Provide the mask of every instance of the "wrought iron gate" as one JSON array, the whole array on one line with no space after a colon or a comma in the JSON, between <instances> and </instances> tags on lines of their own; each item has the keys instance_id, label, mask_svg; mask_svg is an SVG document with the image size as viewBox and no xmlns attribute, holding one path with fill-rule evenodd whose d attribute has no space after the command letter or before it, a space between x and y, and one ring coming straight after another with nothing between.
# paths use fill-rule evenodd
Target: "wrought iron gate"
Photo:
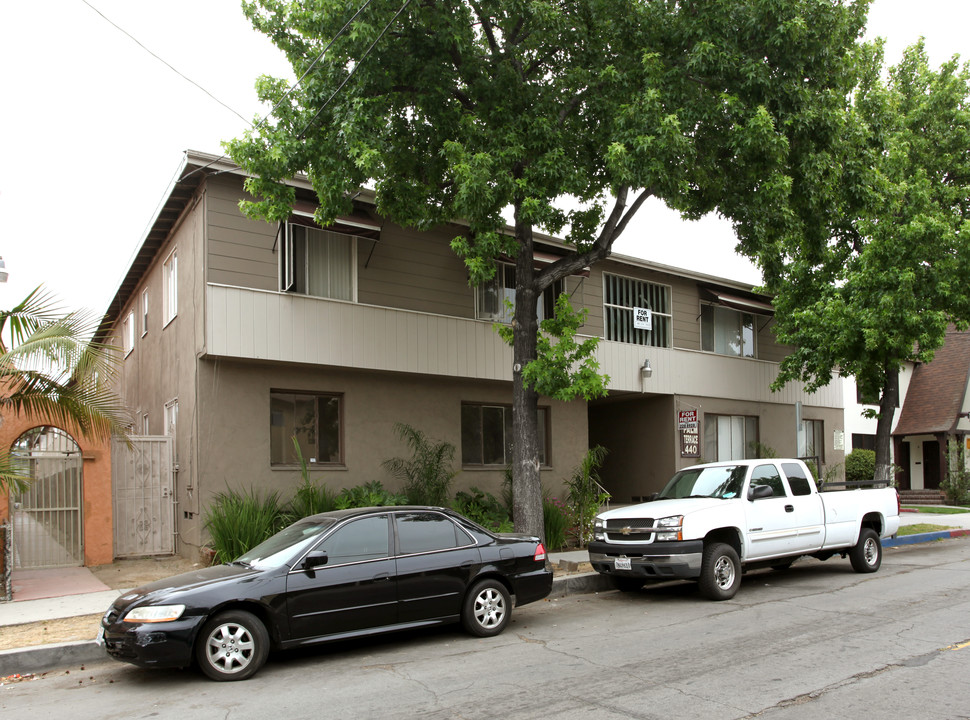
<instances>
[{"instance_id":1,"label":"wrought iron gate","mask_svg":"<svg viewBox=\"0 0 970 720\"><path fill-rule=\"evenodd\" d=\"M114 531L114 555L120 557L175 554L175 476L173 456L173 438L168 436L143 436L130 438L130 447L121 439L112 442L112 472Z\"/></svg>"},{"instance_id":2,"label":"wrought iron gate","mask_svg":"<svg viewBox=\"0 0 970 720\"><path fill-rule=\"evenodd\" d=\"M19 438L12 448L12 455L24 464L25 473L31 477L31 483L27 491L11 498L11 513L13 529L14 568L32 568L78 566L83 565L82 468L83 462L80 449L71 436L57 428L47 426L32 429Z\"/></svg>"}]
</instances>

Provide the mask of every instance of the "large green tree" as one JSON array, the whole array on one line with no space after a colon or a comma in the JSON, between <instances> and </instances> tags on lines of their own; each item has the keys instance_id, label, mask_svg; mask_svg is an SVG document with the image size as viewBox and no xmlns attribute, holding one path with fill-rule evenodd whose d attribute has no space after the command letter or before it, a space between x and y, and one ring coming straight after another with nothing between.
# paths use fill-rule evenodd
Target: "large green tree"
<instances>
[{"instance_id":1,"label":"large green tree","mask_svg":"<svg viewBox=\"0 0 970 720\"><path fill-rule=\"evenodd\" d=\"M110 388L118 366L117 348L90 341L98 322L93 315L79 311L65 313L50 294L38 288L10 310L0 311L0 419L17 415L36 419L39 423L55 425L90 438L110 438L113 434L126 435L129 416L123 404ZM15 459L4 450L0 452L0 491L22 492L27 489L30 480Z\"/></svg>"},{"instance_id":2,"label":"large green tree","mask_svg":"<svg viewBox=\"0 0 970 720\"><path fill-rule=\"evenodd\" d=\"M765 249L766 284L775 294L777 336L796 348L782 363L777 385L793 379L805 380L810 390L829 383L834 370L855 377L863 396L879 400L876 440L876 479L891 481L890 444L893 414L899 400L898 372L904 361L927 363L944 341L948 324L966 325L970 317L970 71L955 58L935 70L930 67L922 42L908 49L899 64L884 72L882 44L867 47L860 64L860 82L855 92L842 151L856 170L843 176L839 191L842 211L827 242L806 244L796 237Z\"/></svg>"},{"instance_id":3,"label":"large green tree","mask_svg":"<svg viewBox=\"0 0 970 720\"><path fill-rule=\"evenodd\" d=\"M348 0L254 0L243 5L252 22L285 52L300 82L293 89L280 79L262 78L257 87L262 99L274 104L271 120L226 146L231 158L252 174L247 188L260 200L243 205L246 213L271 221L284 221L296 196L284 182L299 171L307 174L320 202L316 220L325 225L347 209L358 186L373 186L379 212L397 223L424 228L461 219L467 228L451 244L467 264L473 284L491 277L498 255L515 257L515 302L513 332L513 468L515 528L542 534L537 431L537 383L526 378L565 378L561 389L542 382L543 393L596 392L596 385L556 371L537 371L537 299L557 280L610 255L612 245L647 198L658 197L691 219L715 210L733 221L742 246L758 247L763 238L816 232L818 215L828 211L817 188L833 182L828 147L840 133L846 99L853 82L852 52L864 23L868 0L406 0L368 0L356 14ZM562 259L539 271L532 265L535 230L564 236L568 250Z\"/></svg>"}]
</instances>

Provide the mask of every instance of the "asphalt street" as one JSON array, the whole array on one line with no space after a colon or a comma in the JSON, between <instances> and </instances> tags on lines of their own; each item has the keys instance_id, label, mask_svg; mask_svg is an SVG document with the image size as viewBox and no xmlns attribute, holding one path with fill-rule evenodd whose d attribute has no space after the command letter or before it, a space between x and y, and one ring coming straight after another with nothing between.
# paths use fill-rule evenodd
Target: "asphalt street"
<instances>
[{"instance_id":1,"label":"asphalt street","mask_svg":"<svg viewBox=\"0 0 970 720\"><path fill-rule=\"evenodd\" d=\"M451 627L274 656L257 677L242 683L212 683L194 671L148 671L109 661L0 687L0 715L5 719L70 716L74 720L89 718L436 718L598 718L760 718L777 719L845 717L970 718L970 539L886 549L881 571L870 575L855 574L846 560L800 560L787 572L758 571L747 574L736 598L719 604L702 599L692 583L669 583L630 594L610 592L545 601L518 609L510 629L495 639L473 639Z\"/></svg>"}]
</instances>

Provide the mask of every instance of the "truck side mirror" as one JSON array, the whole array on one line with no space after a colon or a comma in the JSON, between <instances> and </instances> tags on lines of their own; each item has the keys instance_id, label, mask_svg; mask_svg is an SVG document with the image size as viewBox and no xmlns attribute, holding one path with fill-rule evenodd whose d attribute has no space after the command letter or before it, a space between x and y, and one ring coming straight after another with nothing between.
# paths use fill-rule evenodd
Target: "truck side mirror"
<instances>
[{"instance_id":1,"label":"truck side mirror","mask_svg":"<svg viewBox=\"0 0 970 720\"><path fill-rule=\"evenodd\" d=\"M752 501L754 500L768 498L773 496L773 489L767 485L759 485L755 486L750 486L748 493L748 499Z\"/></svg>"}]
</instances>

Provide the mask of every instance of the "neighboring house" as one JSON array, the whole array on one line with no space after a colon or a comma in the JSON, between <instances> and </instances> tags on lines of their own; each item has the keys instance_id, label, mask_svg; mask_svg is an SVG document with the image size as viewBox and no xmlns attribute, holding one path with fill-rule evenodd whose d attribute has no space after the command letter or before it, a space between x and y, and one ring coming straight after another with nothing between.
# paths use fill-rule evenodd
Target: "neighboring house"
<instances>
[{"instance_id":1,"label":"neighboring house","mask_svg":"<svg viewBox=\"0 0 970 720\"><path fill-rule=\"evenodd\" d=\"M182 551L205 542L204 513L212 495L230 487L291 495L301 480L292 438L297 438L314 480L337 490L375 480L394 486L381 461L408 453L393 429L401 421L457 446L458 485L500 493L511 447L511 351L496 334L493 323L507 321L504 299L514 299L514 266L499 262L495 280L479 288L469 287L467 269L448 247L459 226L423 231L400 227L380 217L367 190L355 197L355 211L324 230L313 223L314 196L306 181L294 180L298 201L289 222L274 225L247 219L238 209L244 176L229 161L192 151L109 307L101 332L127 351L119 390L136 418L136 434L174 437L177 473L175 518ZM749 456L766 446L781 455L815 456L823 466L842 463L843 408L840 383L809 396L793 383L777 394L769 390L785 350L772 339L772 306L743 284L615 255L558 285L589 313L583 333L602 338L597 354L602 372L610 376L609 396L595 402L540 400L542 483L556 494L591 444L610 449L601 477L616 500L626 502L660 489L675 469L700 461ZM554 261L563 246L552 238L539 238L536 264ZM116 497L116 516L127 516L136 510L120 507ZM551 309L551 292L540 312Z\"/></svg>"},{"instance_id":2,"label":"neighboring house","mask_svg":"<svg viewBox=\"0 0 970 720\"><path fill-rule=\"evenodd\" d=\"M917 366L913 372L908 391L893 434L895 462L901 469L898 479L902 491L938 490L947 470L948 445L951 441L963 450L964 463L970 447L970 332L947 331L944 344L936 352L931 363Z\"/></svg>"},{"instance_id":3,"label":"neighboring house","mask_svg":"<svg viewBox=\"0 0 970 720\"><path fill-rule=\"evenodd\" d=\"M869 418L862 415L866 410L879 411L879 398L864 398L857 386L853 376L840 377L843 387L843 397L845 405L845 419L846 453L858 449L875 450L877 418ZM907 361L898 373L899 402L894 413L892 427L894 428L899 419L901 407L905 401L915 364ZM894 463L891 446L891 461Z\"/></svg>"}]
</instances>

